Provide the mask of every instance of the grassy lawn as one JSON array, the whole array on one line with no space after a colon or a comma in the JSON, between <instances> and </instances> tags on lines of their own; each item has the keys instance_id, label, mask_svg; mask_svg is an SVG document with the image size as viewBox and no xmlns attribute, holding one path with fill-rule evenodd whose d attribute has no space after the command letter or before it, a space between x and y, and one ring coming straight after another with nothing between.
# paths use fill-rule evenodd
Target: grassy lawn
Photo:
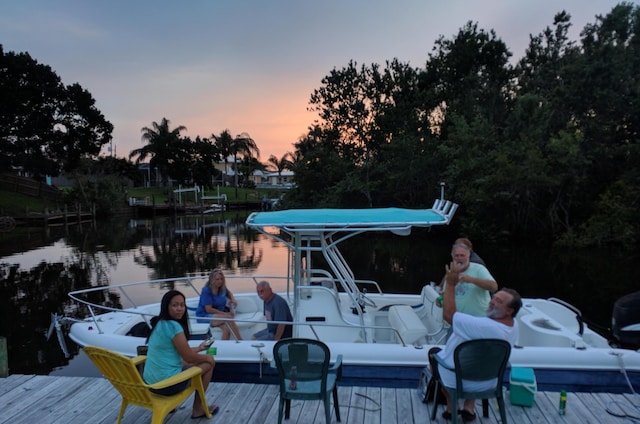
<instances>
[{"instance_id":1,"label":"grassy lawn","mask_svg":"<svg viewBox=\"0 0 640 424\"><path fill-rule=\"evenodd\" d=\"M63 206L48 200L27 196L9 191L0 190L0 215L9 215L13 216L25 214L27 210L31 212L44 212L44 209L55 210Z\"/></svg>"},{"instance_id":2,"label":"grassy lawn","mask_svg":"<svg viewBox=\"0 0 640 424\"><path fill-rule=\"evenodd\" d=\"M46 209L53 210L63 208L63 205L43 199L27 196L9 191L0 190L0 215L10 215L12 216L23 215L27 210L31 212L42 212ZM256 189L238 188L238 195L236 199L234 187L220 187L219 195L226 194L228 203L252 201L260 201L265 195L269 198L276 198L280 196L282 190L266 189ZM164 204L169 198L175 188L151 187L153 188L130 188L127 192L127 196L143 199L147 197L154 199L156 204ZM193 204L195 200L193 192L182 193L182 199L183 203L189 203ZM218 195L218 189L204 191L207 196L213 196ZM206 202L216 203L213 199ZM200 200L200 193L197 198Z\"/></svg>"}]
</instances>

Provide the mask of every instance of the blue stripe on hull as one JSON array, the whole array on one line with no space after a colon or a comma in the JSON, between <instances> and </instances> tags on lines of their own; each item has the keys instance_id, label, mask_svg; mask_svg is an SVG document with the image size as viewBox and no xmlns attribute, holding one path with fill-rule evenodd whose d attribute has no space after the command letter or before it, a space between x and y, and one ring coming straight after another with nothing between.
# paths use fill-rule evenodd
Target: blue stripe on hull
<instances>
[{"instance_id":1,"label":"blue stripe on hull","mask_svg":"<svg viewBox=\"0 0 640 424\"><path fill-rule=\"evenodd\" d=\"M536 369L535 374L538 391L548 391L557 392L564 390L575 392L594 392L631 393L624 374L619 371L577 371ZM421 367L385 366L364 366L344 365L342 378L340 384L346 386L362 386L404 388L417 388ZM260 364L254 363L223 363L217 362L213 377L214 381L260 384L278 384L277 371L266 364L262 364L262 375L260 371ZM629 372L628 376L636 392L640 390L640 372ZM508 385L509 380L508 370L503 381Z\"/></svg>"}]
</instances>

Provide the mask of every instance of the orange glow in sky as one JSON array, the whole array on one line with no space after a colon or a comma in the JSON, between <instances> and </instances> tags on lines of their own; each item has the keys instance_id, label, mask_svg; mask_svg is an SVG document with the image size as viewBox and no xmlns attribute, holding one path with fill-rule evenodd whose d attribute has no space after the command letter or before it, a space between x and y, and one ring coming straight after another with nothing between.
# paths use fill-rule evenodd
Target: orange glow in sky
<instances>
[{"instance_id":1,"label":"orange glow in sky","mask_svg":"<svg viewBox=\"0 0 640 424\"><path fill-rule=\"evenodd\" d=\"M68 85L77 82L95 98L97 107L114 126L113 143L117 157L127 157L130 151L142 146L141 129L167 118L173 128L181 124L189 129L183 136L207 138L228 129L233 136L247 132L259 146L263 164L271 154L279 157L288 152L318 116L306 110L311 93L321 86L321 80L335 68L342 69L352 60L360 66L375 63L384 68L385 62L395 59L423 69L436 40L441 36L451 40L469 20L485 31L493 30L513 54L512 64L523 57L531 35L537 35L553 25L554 15L564 10L572 16L569 37L577 41L584 25L596 23L595 15L606 15L619 2L615 0L556 0L549 2L534 0L451 0L440 2L417 0L390 1L384 0L254 0L232 1L164 2L152 0L89 2L85 0L21 0L0 2L0 41L5 52L26 52L41 64L47 65Z\"/></svg>"}]
</instances>

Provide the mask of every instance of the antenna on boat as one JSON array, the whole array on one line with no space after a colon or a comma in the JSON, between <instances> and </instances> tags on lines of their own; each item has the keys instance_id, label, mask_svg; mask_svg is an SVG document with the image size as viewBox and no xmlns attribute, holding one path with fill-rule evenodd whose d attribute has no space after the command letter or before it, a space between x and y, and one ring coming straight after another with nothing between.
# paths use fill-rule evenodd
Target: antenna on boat
<instances>
[{"instance_id":1,"label":"antenna on boat","mask_svg":"<svg viewBox=\"0 0 640 424\"><path fill-rule=\"evenodd\" d=\"M441 200L444 201L444 194L445 182L440 182Z\"/></svg>"}]
</instances>

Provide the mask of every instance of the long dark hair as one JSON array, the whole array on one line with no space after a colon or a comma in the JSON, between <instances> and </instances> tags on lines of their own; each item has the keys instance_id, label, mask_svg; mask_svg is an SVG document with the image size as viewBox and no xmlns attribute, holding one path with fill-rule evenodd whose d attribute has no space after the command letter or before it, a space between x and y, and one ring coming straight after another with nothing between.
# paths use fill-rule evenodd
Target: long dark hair
<instances>
[{"instance_id":1,"label":"long dark hair","mask_svg":"<svg viewBox=\"0 0 640 424\"><path fill-rule=\"evenodd\" d=\"M160 315L156 318L159 318L153 322L152 333L157 324L160 320L173 320L178 322L182 327L184 332L187 339L189 339L190 335L188 322L189 320L188 313L188 309L186 309L186 300L184 295L180 291L174 290L169 290L163 297L161 303ZM180 320L176 320L172 318L169 312L169 304L174 296L181 296L185 302L185 312Z\"/></svg>"}]
</instances>

